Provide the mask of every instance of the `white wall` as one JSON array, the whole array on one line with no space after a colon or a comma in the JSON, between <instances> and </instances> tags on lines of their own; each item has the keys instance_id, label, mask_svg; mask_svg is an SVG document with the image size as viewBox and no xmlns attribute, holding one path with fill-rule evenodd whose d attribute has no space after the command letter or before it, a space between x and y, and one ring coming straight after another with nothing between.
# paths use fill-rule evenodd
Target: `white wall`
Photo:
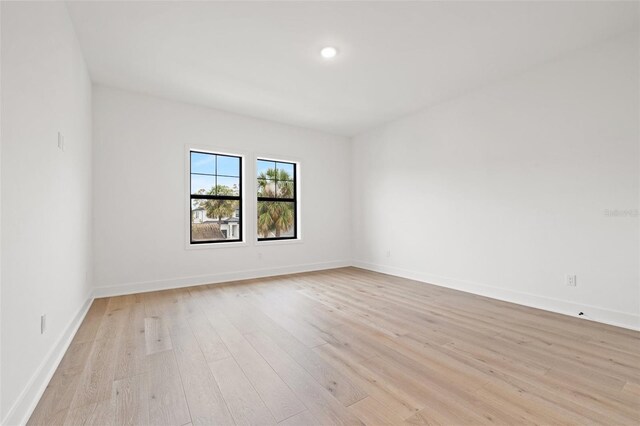
<instances>
[{"instance_id":1,"label":"white wall","mask_svg":"<svg viewBox=\"0 0 640 426\"><path fill-rule=\"evenodd\" d=\"M94 279L99 295L219 281L348 264L350 259L349 139L278 124L94 85L93 99L94 152ZM242 247L226 247L186 249L188 215L185 185L185 145L198 146L248 154L245 186L247 205L245 219L248 244ZM301 221L302 243L255 246L254 173L253 155L300 160L301 192Z\"/></svg>"},{"instance_id":2,"label":"white wall","mask_svg":"<svg viewBox=\"0 0 640 426\"><path fill-rule=\"evenodd\" d=\"M2 2L1 40L2 58L1 86L2 143L1 174L2 211L1 302L2 390L0 416L6 424L14 424L22 420L44 385L64 346L91 293L91 109L91 83L64 3ZM66 147L64 153L57 148L57 131L65 135ZM47 313L47 331L40 335L40 316Z\"/></svg>"},{"instance_id":3,"label":"white wall","mask_svg":"<svg viewBox=\"0 0 640 426\"><path fill-rule=\"evenodd\" d=\"M573 315L581 311L592 319L639 328L639 182L639 97L638 33L583 50L465 96L385 125L353 139L353 166L354 256L357 265ZM563 281L566 273L577 274L578 287L567 287ZM630 210L625 217L607 217L607 210Z\"/></svg>"}]
</instances>

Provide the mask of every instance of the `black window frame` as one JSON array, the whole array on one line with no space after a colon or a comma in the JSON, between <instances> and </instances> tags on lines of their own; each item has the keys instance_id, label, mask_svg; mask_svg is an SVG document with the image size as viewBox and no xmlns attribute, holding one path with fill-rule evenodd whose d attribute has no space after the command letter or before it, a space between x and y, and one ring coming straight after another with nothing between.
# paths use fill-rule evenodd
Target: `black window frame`
<instances>
[{"instance_id":1,"label":"black window frame","mask_svg":"<svg viewBox=\"0 0 640 426\"><path fill-rule=\"evenodd\" d=\"M189 149L189 239L191 245L235 243L244 243L243 226L243 156L238 155L193 149ZM197 199L231 200L238 201L238 239L225 239L215 240L193 241L193 216L192 212L193 200ZM192 153L212 155L216 156L216 171L215 176L217 185L217 156L237 158L239 161L239 174L238 179L239 181L238 196L223 196L204 194L192 194L193 188L191 188L193 174L202 175L202 173L192 173ZM219 175L225 177L236 177L234 176Z\"/></svg>"},{"instance_id":2,"label":"black window frame","mask_svg":"<svg viewBox=\"0 0 640 426\"><path fill-rule=\"evenodd\" d=\"M276 164L276 170L278 163L292 165L293 167L293 198L271 197L262 197L257 194L256 213L256 217L253 219L257 220L258 203L261 201L274 202L293 202L294 208L294 219L293 236L277 237L260 237L258 231L256 233L258 242L290 240L298 240L298 202L297 198L298 186L298 166L297 162L277 160L266 158L256 158L255 164L257 169L258 161L273 162ZM277 189L277 178L274 183ZM256 182L253 183L257 185L257 172L256 175ZM256 223L256 232L257 231L257 222Z\"/></svg>"}]
</instances>

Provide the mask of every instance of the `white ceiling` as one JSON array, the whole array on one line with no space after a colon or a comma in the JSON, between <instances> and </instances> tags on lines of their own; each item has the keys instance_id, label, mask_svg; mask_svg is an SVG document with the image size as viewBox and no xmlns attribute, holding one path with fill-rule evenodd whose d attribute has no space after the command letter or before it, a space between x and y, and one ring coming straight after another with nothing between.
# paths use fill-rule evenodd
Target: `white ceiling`
<instances>
[{"instance_id":1,"label":"white ceiling","mask_svg":"<svg viewBox=\"0 0 640 426\"><path fill-rule=\"evenodd\" d=\"M98 83L338 134L351 135L549 60L562 54L638 27L638 2L170 2L136 2L69 2L68 7L93 80ZM326 45L335 45L340 51L339 56L330 62L320 59L319 50Z\"/></svg>"}]
</instances>

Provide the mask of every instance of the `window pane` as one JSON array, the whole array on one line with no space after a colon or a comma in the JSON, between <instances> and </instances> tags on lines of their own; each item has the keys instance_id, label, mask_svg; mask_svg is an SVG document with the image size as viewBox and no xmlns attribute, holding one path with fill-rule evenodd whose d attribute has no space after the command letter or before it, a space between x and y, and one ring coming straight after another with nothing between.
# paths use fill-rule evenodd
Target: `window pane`
<instances>
[{"instance_id":1,"label":"window pane","mask_svg":"<svg viewBox=\"0 0 640 426\"><path fill-rule=\"evenodd\" d=\"M217 158L217 170L216 174L219 175L238 177L240 176L240 160L238 157L234 157L218 155Z\"/></svg>"},{"instance_id":2,"label":"window pane","mask_svg":"<svg viewBox=\"0 0 640 426\"><path fill-rule=\"evenodd\" d=\"M294 202L280 202L258 201L257 210L257 228L259 238L269 238L290 237L294 237L295 213Z\"/></svg>"},{"instance_id":3,"label":"window pane","mask_svg":"<svg viewBox=\"0 0 640 426\"><path fill-rule=\"evenodd\" d=\"M278 170L278 180L293 180L294 178L294 165L291 163L279 163L279 161L276 165Z\"/></svg>"},{"instance_id":4,"label":"window pane","mask_svg":"<svg viewBox=\"0 0 640 426\"><path fill-rule=\"evenodd\" d=\"M191 200L191 237L193 242L240 240L240 234L239 201L235 200Z\"/></svg>"},{"instance_id":5,"label":"window pane","mask_svg":"<svg viewBox=\"0 0 640 426\"><path fill-rule=\"evenodd\" d=\"M215 170L215 155L213 154L200 153L196 152L191 152L191 173L197 173L208 174L212 175L216 173Z\"/></svg>"},{"instance_id":6,"label":"window pane","mask_svg":"<svg viewBox=\"0 0 640 426\"><path fill-rule=\"evenodd\" d=\"M259 160L257 162L257 177L270 178L275 178L275 162L271 161Z\"/></svg>"},{"instance_id":7,"label":"window pane","mask_svg":"<svg viewBox=\"0 0 640 426\"><path fill-rule=\"evenodd\" d=\"M258 197L276 197L276 185L274 180L268 179L257 179L257 191Z\"/></svg>"},{"instance_id":8,"label":"window pane","mask_svg":"<svg viewBox=\"0 0 640 426\"><path fill-rule=\"evenodd\" d=\"M239 178L234 177L230 177L218 176L217 179L217 195L239 195L239 191L240 183Z\"/></svg>"},{"instance_id":9,"label":"window pane","mask_svg":"<svg viewBox=\"0 0 640 426\"><path fill-rule=\"evenodd\" d=\"M282 181L278 180L276 184L277 194L276 196L279 198L287 198L291 199L294 198L294 183L291 181Z\"/></svg>"},{"instance_id":10,"label":"window pane","mask_svg":"<svg viewBox=\"0 0 640 426\"><path fill-rule=\"evenodd\" d=\"M215 186L215 176L203 175L199 175L191 174L191 194L205 194L216 195L213 191Z\"/></svg>"}]
</instances>

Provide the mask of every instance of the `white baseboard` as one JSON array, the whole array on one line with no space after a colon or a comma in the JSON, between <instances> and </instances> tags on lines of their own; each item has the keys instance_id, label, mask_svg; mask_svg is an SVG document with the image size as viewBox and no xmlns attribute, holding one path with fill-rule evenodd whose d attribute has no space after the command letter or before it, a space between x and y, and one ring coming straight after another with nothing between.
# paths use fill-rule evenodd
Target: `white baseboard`
<instances>
[{"instance_id":1,"label":"white baseboard","mask_svg":"<svg viewBox=\"0 0 640 426\"><path fill-rule=\"evenodd\" d=\"M635 330L640 330L640 316L629 313L614 311L594 306L577 304L573 302L505 289L468 281L454 279L426 273L356 260L352 262L353 266L373 271L392 275L475 294L522 305L593 321ZM578 312L584 312L585 316L578 316Z\"/></svg>"},{"instance_id":2,"label":"white baseboard","mask_svg":"<svg viewBox=\"0 0 640 426\"><path fill-rule=\"evenodd\" d=\"M55 344L47 354L43 361L35 372L6 415L1 424L6 426L21 425L26 424L54 374L91 305L94 299L92 291L79 310L70 322Z\"/></svg>"},{"instance_id":3,"label":"white baseboard","mask_svg":"<svg viewBox=\"0 0 640 426\"><path fill-rule=\"evenodd\" d=\"M265 268L217 274L184 277L161 280L129 283L98 287L94 289L94 295L96 298L107 297L146 292L179 288L207 284L211 284L289 274L337 268L351 266L351 261L331 261L325 262L273 268Z\"/></svg>"}]
</instances>

